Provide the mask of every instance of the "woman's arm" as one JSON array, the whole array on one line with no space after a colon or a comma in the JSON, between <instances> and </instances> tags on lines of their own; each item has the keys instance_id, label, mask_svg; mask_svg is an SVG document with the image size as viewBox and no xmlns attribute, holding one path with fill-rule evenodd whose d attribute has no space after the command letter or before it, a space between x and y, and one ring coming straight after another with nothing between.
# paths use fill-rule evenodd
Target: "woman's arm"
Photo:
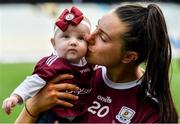
<instances>
[{"instance_id":1,"label":"woman's arm","mask_svg":"<svg viewBox=\"0 0 180 124\"><path fill-rule=\"evenodd\" d=\"M65 80L72 79L73 77L72 75L66 74L62 74L64 75L60 75L51 81L47 83L47 84L37 95L30 99L26 102L26 106L28 110L28 112L24 107L23 109L16 120L15 123L31 123L36 122L37 119L39 114L50 109L51 108L56 105L59 105L67 107L71 107L74 106L70 103L63 100L64 99L68 99L77 100L78 98L79 97L68 93L65 93L66 90L76 90L80 89L76 86L68 83L62 83L58 84L58 82L65 82ZM35 116L37 117L32 117Z\"/></svg>"},{"instance_id":2,"label":"woman's arm","mask_svg":"<svg viewBox=\"0 0 180 124\"><path fill-rule=\"evenodd\" d=\"M35 123L38 118L39 117L33 117L29 115L25 109L24 107L23 109L19 115L15 122L15 124L22 123Z\"/></svg>"}]
</instances>

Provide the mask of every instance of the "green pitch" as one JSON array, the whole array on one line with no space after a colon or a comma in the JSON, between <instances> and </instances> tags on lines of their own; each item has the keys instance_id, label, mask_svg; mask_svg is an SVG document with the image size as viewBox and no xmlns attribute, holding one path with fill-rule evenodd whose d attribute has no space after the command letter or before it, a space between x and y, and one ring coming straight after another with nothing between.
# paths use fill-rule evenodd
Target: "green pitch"
<instances>
[{"instance_id":1,"label":"green pitch","mask_svg":"<svg viewBox=\"0 0 180 124\"><path fill-rule=\"evenodd\" d=\"M33 70L34 66L34 64L28 63L20 63L18 64L0 64L0 106L2 106L2 103L3 99L10 95L10 94L12 91L26 76L31 74ZM173 60L172 66L173 64L172 75L172 82L171 86L173 97L174 100L178 111L180 114L180 93L178 93L180 90L180 59L178 62L177 60ZM6 115L0 108L0 123L13 123L17 117L23 106L23 105L19 106L16 106L11 115Z\"/></svg>"},{"instance_id":2,"label":"green pitch","mask_svg":"<svg viewBox=\"0 0 180 124\"><path fill-rule=\"evenodd\" d=\"M0 64L0 106L1 108L3 99L10 95L10 94L13 90L19 83L23 81L23 80L26 76L31 74L33 70L34 66L33 64L25 63L21 63L17 64ZM2 109L0 109L0 123L4 122L9 123L10 123L14 122L16 118L23 106L24 105L19 106L19 104L13 111L11 115L9 115L9 116L4 113Z\"/></svg>"}]
</instances>

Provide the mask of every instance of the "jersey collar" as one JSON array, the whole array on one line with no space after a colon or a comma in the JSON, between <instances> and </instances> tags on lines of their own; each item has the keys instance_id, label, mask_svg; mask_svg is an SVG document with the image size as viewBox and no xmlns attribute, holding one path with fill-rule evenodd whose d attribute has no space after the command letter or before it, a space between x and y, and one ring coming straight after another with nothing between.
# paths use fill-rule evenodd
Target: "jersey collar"
<instances>
[{"instance_id":1,"label":"jersey collar","mask_svg":"<svg viewBox=\"0 0 180 124\"><path fill-rule=\"evenodd\" d=\"M106 85L114 89L129 89L141 84L142 80L142 78L137 80L134 80L129 82L117 83L110 80L109 79L107 76L107 71L106 67L103 66L102 69L102 76L104 81Z\"/></svg>"}]
</instances>

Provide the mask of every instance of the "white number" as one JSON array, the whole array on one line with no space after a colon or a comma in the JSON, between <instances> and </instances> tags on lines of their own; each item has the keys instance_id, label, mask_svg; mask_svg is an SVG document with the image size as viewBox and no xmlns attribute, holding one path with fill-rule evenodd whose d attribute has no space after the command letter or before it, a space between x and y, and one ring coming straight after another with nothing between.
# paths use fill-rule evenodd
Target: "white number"
<instances>
[{"instance_id":1,"label":"white number","mask_svg":"<svg viewBox=\"0 0 180 124\"><path fill-rule=\"evenodd\" d=\"M109 112L109 107L108 106L104 106L100 109L99 110L97 114L98 117L102 117L106 116ZM104 114L103 112L104 110Z\"/></svg>"},{"instance_id":2,"label":"white number","mask_svg":"<svg viewBox=\"0 0 180 124\"><path fill-rule=\"evenodd\" d=\"M94 103L95 105L88 108L88 111L92 113L92 114L96 114L96 111L95 110L99 109L101 106L99 102L95 101L93 101L93 105ZM93 111L93 109L94 109L94 110Z\"/></svg>"},{"instance_id":3,"label":"white number","mask_svg":"<svg viewBox=\"0 0 180 124\"><path fill-rule=\"evenodd\" d=\"M101 104L99 102L95 101L93 101L93 104L95 105L90 106L88 109L88 111L92 113L92 114L96 114L97 112L97 116L102 118L102 117L106 116L109 112L109 106L105 106L101 107ZM100 109L99 110L99 108L100 108Z\"/></svg>"}]
</instances>

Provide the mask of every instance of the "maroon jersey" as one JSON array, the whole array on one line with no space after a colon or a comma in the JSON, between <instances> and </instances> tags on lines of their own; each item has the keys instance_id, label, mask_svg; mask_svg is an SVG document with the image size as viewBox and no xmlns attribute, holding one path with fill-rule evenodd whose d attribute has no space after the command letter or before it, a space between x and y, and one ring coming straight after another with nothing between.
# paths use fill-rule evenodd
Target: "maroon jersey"
<instances>
[{"instance_id":1,"label":"maroon jersey","mask_svg":"<svg viewBox=\"0 0 180 124\"><path fill-rule=\"evenodd\" d=\"M157 102L150 98L146 100L142 103L138 100L137 95L139 93L140 89L141 80L128 83L120 84L122 83L114 83L109 80L106 75L106 70L103 66L103 70L99 69L93 74L92 80L91 80L94 87L92 88L92 92L94 96L90 106L88 108L86 113L82 116L77 117L74 121L80 123L80 122L87 123L149 123L158 122L159 118L159 113L157 105Z\"/></svg>"},{"instance_id":2,"label":"maroon jersey","mask_svg":"<svg viewBox=\"0 0 180 124\"><path fill-rule=\"evenodd\" d=\"M69 63L66 59L62 58L57 57L59 56L51 55L53 56L46 57L40 60L36 66L34 71L33 74L37 74L40 77L47 82L50 80L51 80L60 74L70 73L74 75L74 78L71 80L66 80L65 82L71 83L76 85L81 89L78 91L65 91L78 95L80 99L72 101L74 100L68 101L70 102L75 106L71 108L66 108L59 106L57 106L52 109L58 117L72 117L80 115L85 112L86 112L87 108L90 103L90 101L89 97L92 91L92 87L90 83L90 81L92 74L92 68L90 65L86 64L83 66L74 66L70 64Z\"/></svg>"}]
</instances>

